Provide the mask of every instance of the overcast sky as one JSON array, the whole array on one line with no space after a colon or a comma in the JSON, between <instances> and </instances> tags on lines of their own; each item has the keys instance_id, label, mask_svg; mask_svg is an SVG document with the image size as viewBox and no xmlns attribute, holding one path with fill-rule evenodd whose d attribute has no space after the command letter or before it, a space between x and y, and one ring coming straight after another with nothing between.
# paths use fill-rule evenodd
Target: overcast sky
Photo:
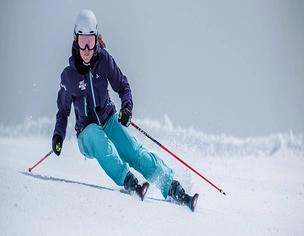
<instances>
[{"instance_id":1,"label":"overcast sky","mask_svg":"<svg viewBox=\"0 0 304 236\"><path fill-rule=\"evenodd\" d=\"M78 0L28 1L6 0L0 2L0 28L1 32L0 59L1 90L0 123L7 125L21 123L27 115L37 119L43 116L53 117L57 111L56 100L61 71L67 65L70 54L75 20L79 11L87 7L94 11L109 52L130 81L134 100L134 120L147 117L159 120L167 114L175 126L192 127L213 134L224 133L237 136L256 136L279 132L287 132L304 133L304 1L300 0L213 1L191 0L163 1L159 0L149 1L138 0L122 1L88 1ZM116 102L118 110L120 104Z\"/></svg>"}]
</instances>

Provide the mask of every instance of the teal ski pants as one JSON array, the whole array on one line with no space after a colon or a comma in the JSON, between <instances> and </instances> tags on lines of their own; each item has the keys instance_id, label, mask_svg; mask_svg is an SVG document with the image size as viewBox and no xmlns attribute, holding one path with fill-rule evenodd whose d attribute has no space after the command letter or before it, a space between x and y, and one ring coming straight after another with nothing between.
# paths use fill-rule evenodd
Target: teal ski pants
<instances>
[{"instance_id":1,"label":"teal ski pants","mask_svg":"<svg viewBox=\"0 0 304 236\"><path fill-rule=\"evenodd\" d=\"M78 144L80 152L87 158L95 158L106 173L118 186L123 186L124 180L128 172L130 166L142 174L145 179L154 184L161 192L164 198L167 198L168 192L173 179L174 174L173 170L166 165L162 159L142 146L129 132L127 127L122 126L118 121L118 114L116 113L110 117L110 118L104 127L94 124L89 125L78 135Z\"/></svg>"}]
</instances>

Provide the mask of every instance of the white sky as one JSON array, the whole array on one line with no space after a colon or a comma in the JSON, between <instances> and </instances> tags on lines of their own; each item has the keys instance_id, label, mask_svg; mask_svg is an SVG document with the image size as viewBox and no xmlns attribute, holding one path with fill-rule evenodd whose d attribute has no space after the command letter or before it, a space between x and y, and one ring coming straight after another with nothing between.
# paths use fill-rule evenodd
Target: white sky
<instances>
[{"instance_id":1,"label":"white sky","mask_svg":"<svg viewBox=\"0 0 304 236\"><path fill-rule=\"evenodd\" d=\"M175 125L186 127L191 126L208 133L224 133L239 136L265 135L270 133L294 131L304 133L304 13L304 0L212 1L191 0L187 1L143 1L139 0L131 1L58 1L20 1L12 0L0 2L0 25L1 39L0 50L1 60L0 123L11 124L22 122L25 116L31 116L35 119L42 116L54 116L56 112L56 100L60 73L67 64L71 52L72 36L75 19L79 11L84 8L90 8L96 14L99 25L99 31L103 34L108 50L130 81L134 99L134 117L161 119L167 114ZM116 102L118 110L120 104Z\"/></svg>"}]
</instances>

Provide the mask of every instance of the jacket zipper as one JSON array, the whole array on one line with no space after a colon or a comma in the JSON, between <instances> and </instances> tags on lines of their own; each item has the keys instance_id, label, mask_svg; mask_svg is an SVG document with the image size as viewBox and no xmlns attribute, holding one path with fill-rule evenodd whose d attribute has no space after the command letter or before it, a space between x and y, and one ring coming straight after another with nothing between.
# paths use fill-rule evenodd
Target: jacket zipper
<instances>
[{"instance_id":1,"label":"jacket zipper","mask_svg":"<svg viewBox=\"0 0 304 236\"><path fill-rule=\"evenodd\" d=\"M96 103L95 96L93 88L93 84L92 80L93 76L90 70L90 82L92 94L93 102L94 105L93 110L95 114L99 125L101 125L101 123L95 108L96 108Z\"/></svg>"},{"instance_id":2,"label":"jacket zipper","mask_svg":"<svg viewBox=\"0 0 304 236\"><path fill-rule=\"evenodd\" d=\"M86 97L84 97L84 108L85 116L87 117L88 116L87 111L87 104Z\"/></svg>"}]
</instances>

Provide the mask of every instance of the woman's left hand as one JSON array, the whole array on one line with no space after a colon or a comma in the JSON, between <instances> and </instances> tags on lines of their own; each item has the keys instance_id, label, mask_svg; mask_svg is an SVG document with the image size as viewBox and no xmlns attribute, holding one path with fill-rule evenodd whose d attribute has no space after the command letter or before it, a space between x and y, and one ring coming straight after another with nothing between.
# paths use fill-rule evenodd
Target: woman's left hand
<instances>
[{"instance_id":1,"label":"woman's left hand","mask_svg":"<svg viewBox=\"0 0 304 236\"><path fill-rule=\"evenodd\" d=\"M119 113L118 120L121 124L127 127L130 125L131 119L132 117L132 113L130 109L126 107L124 108L122 108Z\"/></svg>"}]
</instances>

